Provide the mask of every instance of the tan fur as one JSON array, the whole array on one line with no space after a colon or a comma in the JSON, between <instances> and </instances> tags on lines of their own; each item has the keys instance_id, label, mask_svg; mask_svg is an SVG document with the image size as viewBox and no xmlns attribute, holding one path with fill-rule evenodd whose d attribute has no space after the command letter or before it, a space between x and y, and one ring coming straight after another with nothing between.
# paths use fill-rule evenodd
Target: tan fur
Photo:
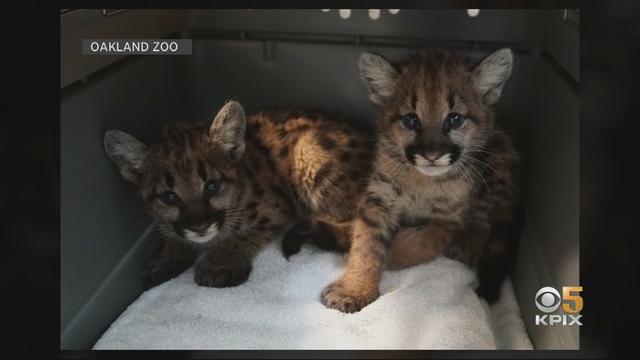
<instances>
[{"instance_id":1,"label":"tan fur","mask_svg":"<svg viewBox=\"0 0 640 360\"><path fill-rule=\"evenodd\" d=\"M417 53L393 67L380 57L366 54L361 59L361 74L379 111L378 138L372 174L358 208L358 218L355 223L347 267L343 275L322 292L321 299L326 306L345 312L358 311L376 298L381 273L387 263L394 269L420 264L443 254L477 268L480 285L477 291L489 301L495 300L499 293L501 282L513 257L512 250L517 237L519 219L517 175L518 157L508 136L496 128L490 106L496 102L510 70L511 53L502 49L483 60L480 67L475 69L457 54L442 49ZM449 119L455 116L464 119L454 127ZM432 166L426 159L427 154L441 163ZM409 115L415 120L407 126L404 119Z\"/></svg>"},{"instance_id":2,"label":"tan fur","mask_svg":"<svg viewBox=\"0 0 640 360\"><path fill-rule=\"evenodd\" d=\"M453 240L454 230L455 226L450 223L436 220L434 220L425 225L405 228L401 228L396 234L391 244L389 252L390 261L388 267L390 270L399 270L429 261L441 255L443 251Z\"/></svg>"},{"instance_id":3,"label":"tan fur","mask_svg":"<svg viewBox=\"0 0 640 360\"><path fill-rule=\"evenodd\" d=\"M370 226L360 219L356 219L353 232L355 234L348 259L347 269L340 279L326 287L322 292L321 297L324 305L331 308L335 308L348 313L356 312L374 300L379 296L378 284L382 275L383 265L383 259L385 252L384 246L381 242L368 241L368 236L372 236Z\"/></svg>"},{"instance_id":4,"label":"tan fur","mask_svg":"<svg viewBox=\"0 0 640 360\"><path fill-rule=\"evenodd\" d=\"M316 133L307 131L298 138L293 147L293 154L292 159L294 170L293 175L298 181L299 187L311 190L315 184L315 178L319 169L325 165L330 158L331 154L323 150L316 140Z\"/></svg>"},{"instance_id":5,"label":"tan fur","mask_svg":"<svg viewBox=\"0 0 640 360\"><path fill-rule=\"evenodd\" d=\"M144 276L152 286L177 275L195 262L195 281L202 286L220 287L237 285L247 280L252 268L252 259L265 244L285 234L291 225L305 221L311 224L316 235L334 242L335 248L347 250L354 215L354 206L363 190L371 162L372 148L363 141L368 136L353 127L343 117L305 111L263 111L247 117L239 103L229 102L218 113L212 123L176 123L161 128L155 141L147 146L125 133L111 130L105 137L105 148L126 179L134 183L139 197L147 211L157 220L159 230L165 238L163 250L149 264ZM216 193L207 196L206 188L215 185ZM167 202L168 193L177 198L175 203Z\"/></svg>"}]
</instances>

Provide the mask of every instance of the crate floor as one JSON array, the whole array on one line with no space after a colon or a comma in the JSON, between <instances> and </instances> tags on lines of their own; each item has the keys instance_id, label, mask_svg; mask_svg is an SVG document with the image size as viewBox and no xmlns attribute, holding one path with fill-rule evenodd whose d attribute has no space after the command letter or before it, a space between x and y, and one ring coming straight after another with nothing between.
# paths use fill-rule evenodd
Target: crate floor
<instances>
[{"instance_id":1,"label":"crate floor","mask_svg":"<svg viewBox=\"0 0 640 360\"><path fill-rule=\"evenodd\" d=\"M345 257L306 246L288 262L279 252L279 243L272 243L254 261L254 269L248 282L238 287L219 289L199 287L193 282L193 268L178 277L144 293L126 309L95 344L94 349L531 349L532 345L525 330L511 284L506 282L499 302L490 308L474 294L475 274L461 263L445 258L439 258L430 263L399 271L385 271L381 284L381 297L356 314L345 314L324 307L318 300L322 288L340 275L345 265Z\"/></svg>"}]
</instances>

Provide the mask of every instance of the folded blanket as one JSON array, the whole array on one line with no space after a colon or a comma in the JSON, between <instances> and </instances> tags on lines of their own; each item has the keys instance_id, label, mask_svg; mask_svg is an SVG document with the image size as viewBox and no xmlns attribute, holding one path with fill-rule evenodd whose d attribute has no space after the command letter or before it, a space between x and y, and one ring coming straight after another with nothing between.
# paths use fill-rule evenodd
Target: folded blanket
<instances>
[{"instance_id":1,"label":"folded blanket","mask_svg":"<svg viewBox=\"0 0 640 360\"><path fill-rule=\"evenodd\" d=\"M532 345L526 333L510 282L503 287L501 300L490 309L474 292L475 274L461 263L445 258L439 258L430 263L399 271L388 271L383 274L380 298L356 314L347 314L325 308L319 301L319 294L324 287L340 275L345 265L345 257L306 246L288 262L280 253L279 244L275 243L264 249L254 261L254 269L247 283L237 287L218 289L197 286L193 280L193 268L178 277L144 293L122 313L95 345L94 349L497 349L531 349Z\"/></svg>"}]
</instances>

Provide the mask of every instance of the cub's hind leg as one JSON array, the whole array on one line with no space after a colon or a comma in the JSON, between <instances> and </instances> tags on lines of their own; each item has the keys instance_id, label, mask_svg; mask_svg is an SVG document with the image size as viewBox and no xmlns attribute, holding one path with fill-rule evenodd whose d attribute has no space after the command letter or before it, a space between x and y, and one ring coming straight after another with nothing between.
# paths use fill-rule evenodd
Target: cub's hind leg
<instances>
[{"instance_id":1,"label":"cub's hind leg","mask_svg":"<svg viewBox=\"0 0 640 360\"><path fill-rule=\"evenodd\" d=\"M297 140L291 152L293 168L292 175L298 194L298 198L306 210L306 218L298 223L289 230L283 239L282 246L283 253L287 258L299 251L303 243L309 243L326 250L348 251L351 243L351 231L358 201L366 186L366 181L371 165L371 149L365 135L347 127L341 123L326 122L326 126L310 129Z\"/></svg>"},{"instance_id":2,"label":"cub's hind leg","mask_svg":"<svg viewBox=\"0 0 640 360\"><path fill-rule=\"evenodd\" d=\"M491 233L483 254L478 263L477 273L479 285L475 292L490 304L496 302L499 298L503 283L506 278L514 269L517 256L517 243L521 228L520 223L499 223L492 225Z\"/></svg>"},{"instance_id":3,"label":"cub's hind leg","mask_svg":"<svg viewBox=\"0 0 640 360\"><path fill-rule=\"evenodd\" d=\"M450 222L438 220L432 220L424 225L402 228L398 231L391 242L390 249L388 268L392 270L397 270L428 262L442 254L445 249L452 241L459 226Z\"/></svg>"},{"instance_id":4,"label":"cub's hind leg","mask_svg":"<svg viewBox=\"0 0 640 360\"><path fill-rule=\"evenodd\" d=\"M445 250L445 256L460 261L469 267L477 269L478 286L475 290L477 294L491 304L499 298L502 285L504 280L512 268L515 257L515 238L517 238L517 226L507 223L488 224L473 223L467 224L465 228Z\"/></svg>"}]
</instances>

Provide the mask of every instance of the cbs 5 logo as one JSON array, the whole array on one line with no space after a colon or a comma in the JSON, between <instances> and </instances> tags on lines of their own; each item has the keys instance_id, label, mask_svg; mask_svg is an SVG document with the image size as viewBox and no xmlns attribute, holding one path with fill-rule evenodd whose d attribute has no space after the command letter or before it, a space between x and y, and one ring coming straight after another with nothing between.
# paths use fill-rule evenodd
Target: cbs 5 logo
<instances>
[{"instance_id":1,"label":"cbs 5 logo","mask_svg":"<svg viewBox=\"0 0 640 360\"><path fill-rule=\"evenodd\" d=\"M546 313L551 313L557 310L562 304L562 309L564 313L569 313L573 314L578 313L583 309L583 298L579 295L574 293L581 293L583 289L580 285L573 287L562 287L562 298L559 292L554 287L543 287L536 293L535 300L536 305L539 310Z\"/></svg>"}]
</instances>

